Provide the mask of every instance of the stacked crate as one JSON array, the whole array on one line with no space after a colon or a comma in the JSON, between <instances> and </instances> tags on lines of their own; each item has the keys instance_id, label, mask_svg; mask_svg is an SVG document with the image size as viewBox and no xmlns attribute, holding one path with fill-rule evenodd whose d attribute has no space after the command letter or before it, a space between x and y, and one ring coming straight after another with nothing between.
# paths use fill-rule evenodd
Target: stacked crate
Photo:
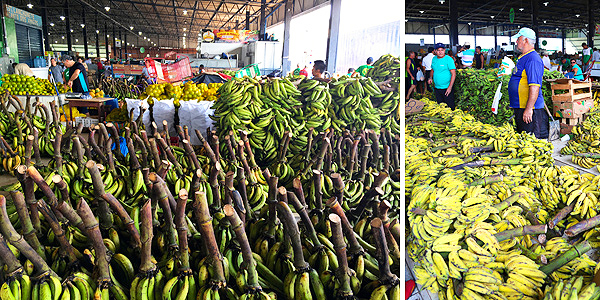
<instances>
[{"instance_id":1,"label":"stacked crate","mask_svg":"<svg viewBox=\"0 0 600 300\"><path fill-rule=\"evenodd\" d=\"M561 119L561 134L569 134L574 126L582 122L585 115L594 106L593 101L591 87L591 82L585 82L572 79L556 79L551 86L554 117ZM557 90L566 90L566 93L556 94Z\"/></svg>"}]
</instances>

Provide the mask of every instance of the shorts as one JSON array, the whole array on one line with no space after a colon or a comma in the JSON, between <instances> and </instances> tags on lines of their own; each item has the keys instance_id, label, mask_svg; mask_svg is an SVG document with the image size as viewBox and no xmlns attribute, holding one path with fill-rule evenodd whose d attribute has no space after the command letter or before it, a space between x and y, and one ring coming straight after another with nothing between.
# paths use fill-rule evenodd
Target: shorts
<instances>
[{"instance_id":1,"label":"shorts","mask_svg":"<svg viewBox=\"0 0 600 300\"><path fill-rule=\"evenodd\" d=\"M410 88L411 85L416 85L416 80L412 80L411 77L406 77L406 85L407 91L409 87Z\"/></svg>"},{"instance_id":2,"label":"shorts","mask_svg":"<svg viewBox=\"0 0 600 300\"><path fill-rule=\"evenodd\" d=\"M436 101L438 104L445 103L453 110L455 109L455 105L454 92L453 88L452 91L447 96L445 95L446 91L446 89L437 89L436 87L435 91L435 95Z\"/></svg>"},{"instance_id":3,"label":"shorts","mask_svg":"<svg viewBox=\"0 0 600 300\"><path fill-rule=\"evenodd\" d=\"M549 136L549 118L547 112L543 109L534 109L533 111L532 122L526 124L523 120L523 114L525 109L521 108L513 108L514 112L516 125L518 133L525 132L534 134L536 138L541 139L547 139Z\"/></svg>"}]
</instances>

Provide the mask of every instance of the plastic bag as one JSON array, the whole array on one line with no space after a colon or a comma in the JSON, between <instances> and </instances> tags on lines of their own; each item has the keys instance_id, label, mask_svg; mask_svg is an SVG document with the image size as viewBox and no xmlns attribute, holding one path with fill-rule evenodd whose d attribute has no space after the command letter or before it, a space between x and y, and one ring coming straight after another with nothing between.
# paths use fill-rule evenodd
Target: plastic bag
<instances>
[{"instance_id":1,"label":"plastic bag","mask_svg":"<svg viewBox=\"0 0 600 300\"><path fill-rule=\"evenodd\" d=\"M424 81L425 77L424 79L424 75L421 69L419 69L416 75L417 81Z\"/></svg>"},{"instance_id":2,"label":"plastic bag","mask_svg":"<svg viewBox=\"0 0 600 300\"><path fill-rule=\"evenodd\" d=\"M501 87L502 87L502 83L501 81L496 91L493 101L491 109L494 114L498 114L498 112L499 102L502 96Z\"/></svg>"},{"instance_id":3,"label":"plastic bag","mask_svg":"<svg viewBox=\"0 0 600 300\"><path fill-rule=\"evenodd\" d=\"M508 57L504 57L500 66L499 69L497 76L500 77L503 75L507 75L511 74L513 69L515 66L514 62L509 58Z\"/></svg>"}]
</instances>

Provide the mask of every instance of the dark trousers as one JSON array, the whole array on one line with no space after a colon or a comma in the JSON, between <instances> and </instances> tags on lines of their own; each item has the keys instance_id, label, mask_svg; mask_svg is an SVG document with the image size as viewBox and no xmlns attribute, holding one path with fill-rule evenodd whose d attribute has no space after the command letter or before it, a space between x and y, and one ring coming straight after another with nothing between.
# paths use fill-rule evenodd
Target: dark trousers
<instances>
[{"instance_id":1,"label":"dark trousers","mask_svg":"<svg viewBox=\"0 0 600 300\"><path fill-rule=\"evenodd\" d=\"M445 95L446 91L446 89L435 89L435 94L436 100L438 104L445 103L453 110L455 109L455 101L453 88L452 90L447 96Z\"/></svg>"},{"instance_id":2,"label":"dark trousers","mask_svg":"<svg viewBox=\"0 0 600 300\"><path fill-rule=\"evenodd\" d=\"M428 79L430 78L431 74L431 70L426 70L425 73L425 81L427 88L428 91L432 91L433 90L433 86L428 84Z\"/></svg>"},{"instance_id":3,"label":"dark trousers","mask_svg":"<svg viewBox=\"0 0 600 300\"><path fill-rule=\"evenodd\" d=\"M533 112L532 121L529 123L525 123L523 120L523 114L525 109L521 108L514 108L514 112L517 132L520 133L524 131L528 133L532 133L539 139L547 139L549 136L549 118L547 112L543 109L534 109Z\"/></svg>"}]
</instances>

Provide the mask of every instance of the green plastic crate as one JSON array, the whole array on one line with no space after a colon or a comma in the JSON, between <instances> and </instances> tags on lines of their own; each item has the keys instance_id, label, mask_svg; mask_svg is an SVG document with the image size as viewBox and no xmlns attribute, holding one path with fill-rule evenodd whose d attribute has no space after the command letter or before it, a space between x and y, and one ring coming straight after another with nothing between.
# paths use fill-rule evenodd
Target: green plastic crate
<instances>
[{"instance_id":1,"label":"green plastic crate","mask_svg":"<svg viewBox=\"0 0 600 300\"><path fill-rule=\"evenodd\" d=\"M252 78L258 76L260 76L260 72L259 68L257 64L251 64L236 72L235 77L239 78L243 78L244 76L248 76Z\"/></svg>"}]
</instances>

